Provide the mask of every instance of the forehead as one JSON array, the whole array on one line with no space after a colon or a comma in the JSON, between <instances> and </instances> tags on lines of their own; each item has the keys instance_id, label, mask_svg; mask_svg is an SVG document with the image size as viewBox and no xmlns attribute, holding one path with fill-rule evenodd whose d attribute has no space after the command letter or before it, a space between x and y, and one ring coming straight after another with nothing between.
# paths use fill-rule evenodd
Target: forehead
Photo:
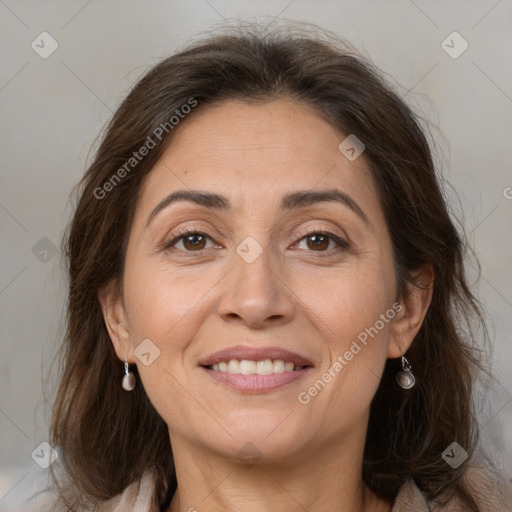
<instances>
[{"instance_id":1,"label":"forehead","mask_svg":"<svg viewBox=\"0 0 512 512\"><path fill-rule=\"evenodd\" d=\"M169 152L182 161L192 161L196 158L205 157L228 161L232 158L236 159L242 154L249 156L249 152L256 153L265 153L265 157L290 158L292 152L296 160L303 158L324 162L328 161L339 154L338 146L345 136L321 117L320 113L308 105L289 99L280 99L267 102L250 103L241 101L227 101L195 111L189 120L185 120L169 144Z\"/></svg>"},{"instance_id":2,"label":"forehead","mask_svg":"<svg viewBox=\"0 0 512 512\"><path fill-rule=\"evenodd\" d=\"M320 114L310 106L288 99L280 99L271 102L255 103L229 101L199 109L179 126L159 161L150 172L144 184L140 198L140 206L145 212L171 191L188 188L214 191L232 197L231 203L236 207L262 207L280 199L284 194L299 190L331 189L335 187L367 204L367 208L376 208L378 203L375 190L363 156L351 162L337 148L346 136L322 118Z\"/></svg>"}]
</instances>

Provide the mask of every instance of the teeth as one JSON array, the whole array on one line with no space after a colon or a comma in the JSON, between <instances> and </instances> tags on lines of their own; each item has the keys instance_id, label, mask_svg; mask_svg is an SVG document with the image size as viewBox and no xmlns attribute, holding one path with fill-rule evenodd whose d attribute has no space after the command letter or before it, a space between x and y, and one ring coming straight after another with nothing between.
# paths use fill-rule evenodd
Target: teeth
<instances>
[{"instance_id":1,"label":"teeth","mask_svg":"<svg viewBox=\"0 0 512 512\"><path fill-rule=\"evenodd\" d=\"M257 363L254 361L245 360L241 360L239 366L240 373L244 375L251 375L256 373L256 369Z\"/></svg>"},{"instance_id":2,"label":"teeth","mask_svg":"<svg viewBox=\"0 0 512 512\"><path fill-rule=\"evenodd\" d=\"M239 374L240 372L240 361L236 360L230 360L228 366L228 370L227 368L228 373L233 374Z\"/></svg>"},{"instance_id":3,"label":"teeth","mask_svg":"<svg viewBox=\"0 0 512 512\"><path fill-rule=\"evenodd\" d=\"M274 373L280 373L284 372L284 361L280 360L276 360L275 362L274 360Z\"/></svg>"},{"instance_id":4,"label":"teeth","mask_svg":"<svg viewBox=\"0 0 512 512\"><path fill-rule=\"evenodd\" d=\"M259 361L257 363L256 373L260 375L268 375L274 373L274 365L272 361L273 360L268 359L267 360ZM293 367L292 370L293 372Z\"/></svg>"},{"instance_id":5,"label":"teeth","mask_svg":"<svg viewBox=\"0 0 512 512\"><path fill-rule=\"evenodd\" d=\"M232 374L237 374L250 375L254 374L261 375L267 375L275 373L279 373L297 371L302 369L302 366L296 366L291 362L286 362L282 360L270 360L270 359L258 361L246 360L237 360L233 359L228 361L220 362L211 366L214 371L226 372Z\"/></svg>"}]
</instances>

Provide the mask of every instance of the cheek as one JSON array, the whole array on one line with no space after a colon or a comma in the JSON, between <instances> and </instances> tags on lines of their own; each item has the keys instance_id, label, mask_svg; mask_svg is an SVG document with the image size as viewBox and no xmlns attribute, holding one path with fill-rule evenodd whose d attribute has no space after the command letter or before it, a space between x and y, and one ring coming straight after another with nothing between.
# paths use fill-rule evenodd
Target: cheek
<instances>
[{"instance_id":1,"label":"cheek","mask_svg":"<svg viewBox=\"0 0 512 512\"><path fill-rule=\"evenodd\" d=\"M143 358L136 360L139 374L150 399L159 412L164 418L183 407L180 397L186 398L183 393L183 386L189 388L194 369L191 361L185 357L193 341L199 336L199 332L206 323L208 314L213 308L211 291L220 278L213 272L200 272L191 268L176 270L162 260L152 262L132 257L126 264L124 286L124 294L131 339L136 358L147 346L151 355L151 363L146 366Z\"/></svg>"},{"instance_id":2,"label":"cheek","mask_svg":"<svg viewBox=\"0 0 512 512\"><path fill-rule=\"evenodd\" d=\"M184 364L184 355L189 345L203 324L202 312L205 306L207 298L205 290L208 285L208 280L198 280L190 279L162 264L144 262L139 264L134 259L126 264L124 288L125 301L132 343L137 363L138 372L149 399L164 421L176 423L182 411L190 407L190 395L184 390L190 388L190 374ZM142 351L151 353L149 365L144 364L144 359L138 357Z\"/></svg>"},{"instance_id":3,"label":"cheek","mask_svg":"<svg viewBox=\"0 0 512 512\"><path fill-rule=\"evenodd\" d=\"M182 272L171 269L160 261L139 263L135 260L126 266L124 289L126 305L134 347L143 339L149 338L166 350L174 350L179 347L181 338L179 334L186 325L189 338L194 333L194 325L200 322L196 315L201 311L201 304L207 297L207 291L211 289L215 283L211 273L204 275L200 273ZM169 347L169 340L173 340L173 344Z\"/></svg>"},{"instance_id":4,"label":"cheek","mask_svg":"<svg viewBox=\"0 0 512 512\"><path fill-rule=\"evenodd\" d=\"M316 381L306 383L316 389L304 390L311 395L311 405L320 418L325 415L336 416L341 411L350 411L356 417L360 417L368 407L378 387L385 362L390 329L395 315L393 306L395 295L392 273L387 273L385 265L370 265L365 268L340 270L334 278L317 281L317 287L302 290L300 297L307 297L305 311L311 311L310 319L321 334L325 352L325 359Z\"/></svg>"},{"instance_id":5,"label":"cheek","mask_svg":"<svg viewBox=\"0 0 512 512\"><path fill-rule=\"evenodd\" d=\"M312 311L311 318L317 325L330 345L343 349L346 343L354 339L367 328L374 325L380 315L385 313L393 304L395 293L393 281L393 274L387 271L385 265L364 265L360 264L337 269L335 273L327 273L324 277L318 276L313 280L309 278L296 280L297 293L306 306L305 311Z\"/></svg>"}]
</instances>

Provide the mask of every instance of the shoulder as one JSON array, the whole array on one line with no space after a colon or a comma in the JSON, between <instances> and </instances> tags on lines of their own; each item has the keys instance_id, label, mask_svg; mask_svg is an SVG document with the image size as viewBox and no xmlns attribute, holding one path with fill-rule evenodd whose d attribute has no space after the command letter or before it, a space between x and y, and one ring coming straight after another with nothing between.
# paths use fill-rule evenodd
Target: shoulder
<instances>
[{"instance_id":1,"label":"shoulder","mask_svg":"<svg viewBox=\"0 0 512 512\"><path fill-rule=\"evenodd\" d=\"M464 479L482 512L512 512L512 485L494 472L486 468L473 466L468 468L464 475ZM402 486L396 498L391 512L430 512L434 503L427 501L426 496L422 493L413 480L409 479ZM435 507L440 512L467 512L458 500L452 500L443 507Z\"/></svg>"},{"instance_id":2,"label":"shoulder","mask_svg":"<svg viewBox=\"0 0 512 512\"><path fill-rule=\"evenodd\" d=\"M136 480L126 487L122 493L112 498L100 506L99 512L124 512L133 510L139 512L159 512L158 506L154 504L153 499L156 477L153 470L146 470L143 474L140 479Z\"/></svg>"},{"instance_id":3,"label":"shoulder","mask_svg":"<svg viewBox=\"0 0 512 512\"><path fill-rule=\"evenodd\" d=\"M401 487L393 505L391 512L430 512L430 509L426 500L426 499L412 479L408 479Z\"/></svg>"},{"instance_id":4,"label":"shoulder","mask_svg":"<svg viewBox=\"0 0 512 512\"><path fill-rule=\"evenodd\" d=\"M68 512L68 507L64 505L57 491L55 483L51 477L50 470L27 466L23 472L20 480L11 487L0 501L0 512ZM159 512L158 507L153 504L153 496L155 485L155 473L151 470L147 470L140 479L133 482L124 489L122 493L101 504L98 508L99 512L125 512L129 510L137 510L137 512ZM85 509L80 512L90 512Z\"/></svg>"},{"instance_id":5,"label":"shoulder","mask_svg":"<svg viewBox=\"0 0 512 512\"><path fill-rule=\"evenodd\" d=\"M473 496L482 510L493 512L508 512L512 511L512 484L491 470L475 466L468 468L465 474L465 478L469 488L473 491Z\"/></svg>"}]
</instances>

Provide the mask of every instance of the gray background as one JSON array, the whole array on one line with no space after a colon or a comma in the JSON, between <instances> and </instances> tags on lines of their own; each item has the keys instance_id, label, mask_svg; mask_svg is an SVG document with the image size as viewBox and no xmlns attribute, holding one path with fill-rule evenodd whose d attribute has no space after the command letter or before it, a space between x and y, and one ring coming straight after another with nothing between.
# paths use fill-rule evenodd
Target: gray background
<instances>
[{"instance_id":1,"label":"gray background","mask_svg":"<svg viewBox=\"0 0 512 512\"><path fill-rule=\"evenodd\" d=\"M483 438L509 479L512 475L512 377L510 372L512 357L512 277L510 272L512 195L511 155L512 151L512 4L510 0L452 1L399 0L391 1L222 0L160 1L46 1L0 0L0 32L2 63L0 71L1 153L0 221L1 237L0 305L1 309L0 406L0 499L39 468L30 454L46 440L54 376L49 379L47 403L41 389L63 331L63 310L66 287L58 247L71 211L66 198L92 158L91 148L102 127L139 76L152 65L205 30L214 28L223 18L275 22L279 19L312 21L347 38L370 57L399 84L406 99L432 123L444 176L459 194L460 203L449 189L455 215L463 217L465 227L482 265L482 277L475 290L487 306L493 343L491 361L496 379L480 397ZM58 42L58 49L45 60L30 45L45 30ZM470 44L462 55L453 58L442 48L442 42L455 30ZM461 48L460 41L448 39L453 52Z\"/></svg>"}]
</instances>

